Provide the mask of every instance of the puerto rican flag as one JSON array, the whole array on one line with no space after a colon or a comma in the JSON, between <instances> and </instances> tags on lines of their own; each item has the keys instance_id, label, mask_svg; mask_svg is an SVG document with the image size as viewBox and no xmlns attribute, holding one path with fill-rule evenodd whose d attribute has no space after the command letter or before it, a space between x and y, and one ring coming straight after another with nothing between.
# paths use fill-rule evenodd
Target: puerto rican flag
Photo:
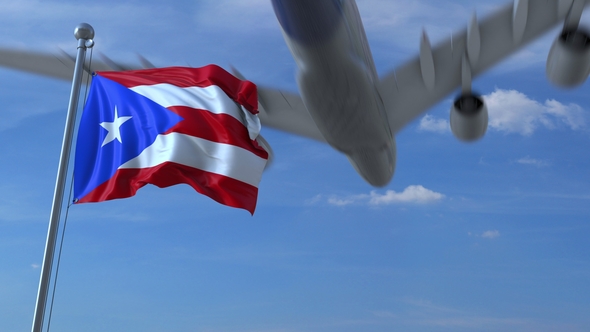
<instances>
[{"instance_id":1,"label":"puerto rican flag","mask_svg":"<svg viewBox=\"0 0 590 332\"><path fill-rule=\"evenodd\" d=\"M255 210L259 183L268 158L268 152L255 141L260 131L260 123L256 114L258 105L256 86L248 81L241 81L215 64L199 68L176 67L118 72L98 72L94 75L78 131L74 171L74 195L76 203L96 202L133 196L138 189L148 184L152 184L161 188L184 183L222 204L247 210L253 214Z\"/></svg>"}]
</instances>

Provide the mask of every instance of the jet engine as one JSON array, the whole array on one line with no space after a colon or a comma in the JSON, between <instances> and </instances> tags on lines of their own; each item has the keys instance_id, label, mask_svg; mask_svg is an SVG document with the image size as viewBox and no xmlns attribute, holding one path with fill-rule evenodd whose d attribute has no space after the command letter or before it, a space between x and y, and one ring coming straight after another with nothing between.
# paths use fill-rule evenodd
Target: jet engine
<instances>
[{"instance_id":1,"label":"jet engine","mask_svg":"<svg viewBox=\"0 0 590 332\"><path fill-rule=\"evenodd\" d=\"M563 87L571 87L584 83L590 72L590 37L588 33L581 29L569 29L562 32L555 41L550 50L547 61L546 70L548 78L553 84Z\"/></svg>"},{"instance_id":2,"label":"jet engine","mask_svg":"<svg viewBox=\"0 0 590 332\"><path fill-rule=\"evenodd\" d=\"M463 94L455 100L452 106L450 116L450 123L451 129L455 137L462 141L469 142L480 139L486 132L488 124L488 113L487 108L482 98L476 94L466 93L468 94Z\"/></svg>"}]
</instances>

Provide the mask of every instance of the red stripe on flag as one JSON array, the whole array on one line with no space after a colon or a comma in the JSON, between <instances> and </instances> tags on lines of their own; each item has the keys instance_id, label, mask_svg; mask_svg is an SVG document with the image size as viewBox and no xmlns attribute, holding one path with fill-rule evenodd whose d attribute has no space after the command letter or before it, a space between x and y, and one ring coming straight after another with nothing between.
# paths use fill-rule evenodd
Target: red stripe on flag
<instances>
[{"instance_id":1,"label":"red stripe on flag","mask_svg":"<svg viewBox=\"0 0 590 332\"><path fill-rule=\"evenodd\" d=\"M155 167L138 169L119 169L111 179L100 185L86 196L80 199L77 203L99 202L114 199L133 197L140 188L148 184L152 184L158 187L163 188L179 184L187 184L200 193L205 195L222 204L247 210L253 215L256 205L258 188L234 179L217 174L203 171L198 169L171 162L166 162Z\"/></svg>"},{"instance_id":2,"label":"red stripe on flag","mask_svg":"<svg viewBox=\"0 0 590 332\"><path fill-rule=\"evenodd\" d=\"M210 65L198 68L176 67L160 68L124 71L119 72L113 71L107 71L97 72L97 74L114 81L128 88L143 85L151 85L164 83L174 85L182 88L189 87L207 87L213 85L219 86L230 98L242 105L248 110L254 114L258 114L258 102L256 85L251 82L240 80L217 65Z\"/></svg>"},{"instance_id":3,"label":"red stripe on flag","mask_svg":"<svg viewBox=\"0 0 590 332\"><path fill-rule=\"evenodd\" d=\"M175 106L167 108L184 119L163 134L168 134L174 132L193 136L219 143L230 144L245 149L262 158L268 159L268 153L254 141L250 140L248 131L240 121L229 115L225 114L215 114L205 110L199 110L184 106Z\"/></svg>"}]
</instances>

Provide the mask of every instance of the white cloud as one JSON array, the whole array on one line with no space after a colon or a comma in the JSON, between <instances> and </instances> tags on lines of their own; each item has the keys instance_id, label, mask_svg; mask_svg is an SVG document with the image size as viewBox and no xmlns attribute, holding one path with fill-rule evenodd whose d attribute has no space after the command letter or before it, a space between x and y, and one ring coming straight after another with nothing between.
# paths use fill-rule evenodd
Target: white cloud
<instances>
[{"instance_id":1,"label":"white cloud","mask_svg":"<svg viewBox=\"0 0 590 332\"><path fill-rule=\"evenodd\" d=\"M341 199L343 198L330 197L332 198L328 198L328 203L331 205L340 206L344 206L349 205L355 203L355 199L351 198L347 198Z\"/></svg>"},{"instance_id":2,"label":"white cloud","mask_svg":"<svg viewBox=\"0 0 590 332\"><path fill-rule=\"evenodd\" d=\"M585 127L584 111L579 105L571 103L567 105L561 103L555 100L546 100L543 104L537 101L516 90L505 90L496 88L494 92L484 96L489 112L489 128L508 133L518 133L525 136L529 136L538 128L542 126L548 129L554 129L560 124L564 124L573 130L577 130Z\"/></svg>"},{"instance_id":3,"label":"white cloud","mask_svg":"<svg viewBox=\"0 0 590 332\"><path fill-rule=\"evenodd\" d=\"M426 131L438 133L445 133L450 131L449 121L442 119L436 118L431 115L427 114L427 115L423 117L420 121L418 129L420 131Z\"/></svg>"},{"instance_id":4,"label":"white cloud","mask_svg":"<svg viewBox=\"0 0 590 332\"><path fill-rule=\"evenodd\" d=\"M529 157L531 156L527 156L517 160L517 163L528 165L534 165L532 166L542 167L549 166L549 162L545 160L536 159Z\"/></svg>"},{"instance_id":5,"label":"white cloud","mask_svg":"<svg viewBox=\"0 0 590 332\"><path fill-rule=\"evenodd\" d=\"M495 89L497 90L483 97L488 107L489 117L489 123L488 128L494 130L509 133L516 133L525 136L531 136L538 128L543 127L549 129L554 129L560 126L565 126L573 130L579 130L586 127L586 117L584 109L579 105L572 103L566 105L553 99L548 99L544 103L531 99L521 92L514 90ZM430 115L427 115L421 119L418 130L442 133L446 132L449 128L447 120L434 117Z\"/></svg>"},{"instance_id":6,"label":"white cloud","mask_svg":"<svg viewBox=\"0 0 590 332\"><path fill-rule=\"evenodd\" d=\"M414 203L425 204L435 202L442 199L446 196L428 189L427 189L420 185L410 185L403 192L399 193L389 189L383 196L375 192L371 192L369 204L374 205L387 205L395 203Z\"/></svg>"},{"instance_id":7,"label":"white cloud","mask_svg":"<svg viewBox=\"0 0 590 332\"><path fill-rule=\"evenodd\" d=\"M38 264L33 263L32 265L31 263L31 267L34 269L37 269L41 266Z\"/></svg>"},{"instance_id":8,"label":"white cloud","mask_svg":"<svg viewBox=\"0 0 590 332\"><path fill-rule=\"evenodd\" d=\"M326 199L326 201L329 205L338 206L344 206L356 204L375 206L397 204L425 204L434 203L443 199L445 195L426 188L421 185L410 185L401 192L397 192L393 190L387 190L383 195L373 190L368 194L350 195L345 197L331 196ZM308 203L316 203L320 202L322 196L318 195L312 199L308 200Z\"/></svg>"},{"instance_id":9,"label":"white cloud","mask_svg":"<svg viewBox=\"0 0 590 332\"><path fill-rule=\"evenodd\" d=\"M500 232L496 230L490 230L483 232L481 235L481 237L485 238L492 239L496 238L500 236Z\"/></svg>"}]
</instances>

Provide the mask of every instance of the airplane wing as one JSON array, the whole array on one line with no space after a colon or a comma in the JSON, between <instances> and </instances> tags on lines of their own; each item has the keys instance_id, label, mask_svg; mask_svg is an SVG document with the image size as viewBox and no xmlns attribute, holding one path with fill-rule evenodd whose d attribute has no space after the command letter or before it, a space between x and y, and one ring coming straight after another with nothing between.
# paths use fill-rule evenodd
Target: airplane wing
<instances>
[{"instance_id":1,"label":"airplane wing","mask_svg":"<svg viewBox=\"0 0 590 332\"><path fill-rule=\"evenodd\" d=\"M68 54L62 51L61 54L40 53L23 50L0 48L0 66L26 71L31 73L38 74L65 80L72 80L75 62L75 57ZM95 71L121 70L128 69L139 69L143 67L139 66L125 66L117 65L109 59L101 55L101 59L93 59L90 68L86 67L86 74Z\"/></svg>"},{"instance_id":2,"label":"airplane wing","mask_svg":"<svg viewBox=\"0 0 590 332\"><path fill-rule=\"evenodd\" d=\"M325 140L304 105L302 99L299 95L292 93L269 88L258 87L259 104L263 107L259 107L259 117L262 124L277 129L324 142Z\"/></svg>"},{"instance_id":3,"label":"airplane wing","mask_svg":"<svg viewBox=\"0 0 590 332\"><path fill-rule=\"evenodd\" d=\"M447 40L431 48L427 39L423 38L419 55L404 65L382 77L378 88L387 112L391 130L395 134L414 119L461 86L462 72L462 59L468 53L472 77L480 74L521 47L547 32L565 19L575 2L571 0L547 0L539 1L517 0L479 22L474 17L466 30L456 34ZM577 3L580 16L586 3L582 0Z\"/></svg>"},{"instance_id":4,"label":"airplane wing","mask_svg":"<svg viewBox=\"0 0 590 332\"><path fill-rule=\"evenodd\" d=\"M263 125L320 141L325 141L303 104L301 97L293 93L262 87L258 88L260 106L261 104L259 117ZM72 79L75 62L75 57L71 56L64 52L57 54L39 53L22 50L0 48L0 66L16 69L60 79L67 80ZM87 74L95 71L126 70L139 69L153 67L146 59L140 57L141 65L123 65L115 62L103 55L99 55L99 59L93 59L89 67L84 68Z\"/></svg>"}]
</instances>

